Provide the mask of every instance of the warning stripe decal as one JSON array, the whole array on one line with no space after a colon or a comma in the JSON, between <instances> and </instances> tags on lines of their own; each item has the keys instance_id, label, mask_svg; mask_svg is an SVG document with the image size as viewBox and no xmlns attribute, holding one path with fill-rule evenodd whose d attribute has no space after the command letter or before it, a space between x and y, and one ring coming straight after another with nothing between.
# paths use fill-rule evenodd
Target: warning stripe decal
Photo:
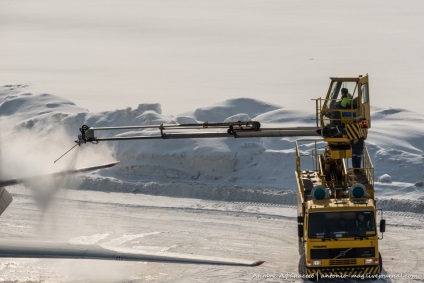
<instances>
[{"instance_id":1,"label":"warning stripe decal","mask_svg":"<svg viewBox=\"0 0 424 283\"><path fill-rule=\"evenodd\" d=\"M307 275L311 275L318 274L319 276L338 275L355 276L366 274L374 275L379 273L379 268L378 266L376 267L369 267L363 268L365 267L356 268L352 267L348 268L316 268L318 269L309 268L308 267L306 271Z\"/></svg>"},{"instance_id":2,"label":"warning stripe decal","mask_svg":"<svg viewBox=\"0 0 424 283\"><path fill-rule=\"evenodd\" d=\"M346 132L348 139L352 140L361 138L362 137L366 136L367 132L367 128L360 127L360 125L358 124L346 124Z\"/></svg>"}]
</instances>

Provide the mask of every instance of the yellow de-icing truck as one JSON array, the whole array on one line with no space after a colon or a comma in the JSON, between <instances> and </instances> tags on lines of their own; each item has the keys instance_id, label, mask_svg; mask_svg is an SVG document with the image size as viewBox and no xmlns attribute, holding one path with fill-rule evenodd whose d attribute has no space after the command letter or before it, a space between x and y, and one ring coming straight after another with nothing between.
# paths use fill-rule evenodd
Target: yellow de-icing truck
<instances>
[{"instance_id":1,"label":"yellow de-icing truck","mask_svg":"<svg viewBox=\"0 0 424 283\"><path fill-rule=\"evenodd\" d=\"M371 124L368 75L348 75L331 78L331 83L325 99L316 99L316 118L318 127L323 140L298 140L296 146L296 174L298 193L297 202L299 249L300 257L299 272L315 280L321 277L336 278L354 277L361 278L377 278L382 269L382 258L379 252L379 239L377 225L377 219L381 218L379 227L382 234L385 230L385 222L382 211L377 209L374 193L374 173L373 166L364 141Z\"/></svg>"},{"instance_id":2,"label":"yellow de-icing truck","mask_svg":"<svg viewBox=\"0 0 424 283\"><path fill-rule=\"evenodd\" d=\"M299 265L301 274L316 278L330 276L364 276L378 275L382 269L382 262L378 247L377 219L383 216L382 211L377 210L374 194L374 170L364 141L371 125L368 75L347 75L331 78L331 83L325 99L315 99L316 107L316 127L262 128L258 121L219 122L209 122L189 124L145 125L110 127L96 127L82 126L76 144L81 145L89 142L155 139L211 138L233 138L313 136L317 139L299 140L296 144L296 174L298 194L298 225L299 249L301 256ZM118 135L107 137L97 137L95 132L104 131L108 132L118 130L131 130L133 134ZM380 219L380 233L385 231L385 219Z\"/></svg>"}]
</instances>

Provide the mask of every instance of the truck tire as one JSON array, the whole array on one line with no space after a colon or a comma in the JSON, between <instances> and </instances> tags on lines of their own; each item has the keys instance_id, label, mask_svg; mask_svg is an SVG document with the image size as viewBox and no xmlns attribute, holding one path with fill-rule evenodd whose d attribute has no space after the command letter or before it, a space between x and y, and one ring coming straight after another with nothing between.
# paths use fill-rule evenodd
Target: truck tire
<instances>
[{"instance_id":1,"label":"truck tire","mask_svg":"<svg viewBox=\"0 0 424 283\"><path fill-rule=\"evenodd\" d=\"M306 264L304 252L300 257L298 265L298 273L301 275L306 275Z\"/></svg>"},{"instance_id":2,"label":"truck tire","mask_svg":"<svg viewBox=\"0 0 424 283\"><path fill-rule=\"evenodd\" d=\"M381 275L383 270L383 263L381 254L379 251L379 273L377 273L375 278L372 279L372 281L378 280L379 279L379 275Z\"/></svg>"},{"instance_id":3,"label":"truck tire","mask_svg":"<svg viewBox=\"0 0 424 283\"><path fill-rule=\"evenodd\" d=\"M298 267L298 271L300 275L307 275L306 268L306 262L304 252L300 257ZM318 281L319 279L319 277L315 276L311 278L308 278L308 280L313 281Z\"/></svg>"}]
</instances>

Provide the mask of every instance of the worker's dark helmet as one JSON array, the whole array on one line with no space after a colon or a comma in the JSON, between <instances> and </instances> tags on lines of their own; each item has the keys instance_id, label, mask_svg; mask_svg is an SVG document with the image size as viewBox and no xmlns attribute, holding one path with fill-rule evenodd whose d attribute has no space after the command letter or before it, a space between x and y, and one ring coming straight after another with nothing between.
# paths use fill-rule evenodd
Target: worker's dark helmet
<instances>
[{"instance_id":1,"label":"worker's dark helmet","mask_svg":"<svg viewBox=\"0 0 424 283\"><path fill-rule=\"evenodd\" d=\"M341 89L342 94L347 94L348 93L348 89L346 88L342 88L342 91Z\"/></svg>"}]
</instances>

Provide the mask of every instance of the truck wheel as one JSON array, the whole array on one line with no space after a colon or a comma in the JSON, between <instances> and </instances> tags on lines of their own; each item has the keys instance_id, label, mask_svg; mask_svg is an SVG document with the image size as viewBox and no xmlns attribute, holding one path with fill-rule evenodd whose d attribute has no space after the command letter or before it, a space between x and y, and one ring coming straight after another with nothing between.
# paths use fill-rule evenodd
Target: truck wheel
<instances>
[{"instance_id":1,"label":"truck wheel","mask_svg":"<svg viewBox=\"0 0 424 283\"><path fill-rule=\"evenodd\" d=\"M298 271L300 275L307 275L306 268L306 262L304 253L300 256L298 267ZM311 278L307 278L311 281L318 281L319 279L319 277L315 275L315 276Z\"/></svg>"},{"instance_id":2,"label":"truck wheel","mask_svg":"<svg viewBox=\"0 0 424 283\"><path fill-rule=\"evenodd\" d=\"M306 275L306 264L304 252L300 257L298 265L298 271L299 275Z\"/></svg>"},{"instance_id":3,"label":"truck wheel","mask_svg":"<svg viewBox=\"0 0 424 283\"><path fill-rule=\"evenodd\" d=\"M381 273L382 275L382 267L383 269L382 261L382 257L380 251L379 254L379 273L378 273L374 275L378 277L372 278L372 282L373 281L380 279L378 278Z\"/></svg>"},{"instance_id":4,"label":"truck wheel","mask_svg":"<svg viewBox=\"0 0 424 283\"><path fill-rule=\"evenodd\" d=\"M319 281L319 276L315 274L314 275L314 276L310 278L308 278L310 281L315 282Z\"/></svg>"}]
</instances>

